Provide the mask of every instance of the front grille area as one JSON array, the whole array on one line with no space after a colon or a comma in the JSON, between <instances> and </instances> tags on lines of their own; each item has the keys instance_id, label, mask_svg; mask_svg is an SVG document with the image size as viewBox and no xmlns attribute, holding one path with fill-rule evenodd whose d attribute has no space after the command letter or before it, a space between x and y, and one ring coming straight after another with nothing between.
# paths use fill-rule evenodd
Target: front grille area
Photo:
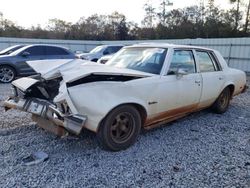
<instances>
[{"instance_id":1,"label":"front grille area","mask_svg":"<svg viewBox=\"0 0 250 188\"><path fill-rule=\"evenodd\" d=\"M11 93L10 97L14 98L18 98L16 97L20 98L24 98L25 94L25 93L18 88L13 85L12 85L11 89Z\"/></svg>"}]
</instances>

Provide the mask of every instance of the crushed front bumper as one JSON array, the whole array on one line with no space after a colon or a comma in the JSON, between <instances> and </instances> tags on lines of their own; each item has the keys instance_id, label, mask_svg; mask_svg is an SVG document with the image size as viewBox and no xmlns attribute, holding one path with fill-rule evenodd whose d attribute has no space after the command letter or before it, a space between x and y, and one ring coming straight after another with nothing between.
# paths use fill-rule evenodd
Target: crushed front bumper
<instances>
[{"instance_id":1,"label":"crushed front bumper","mask_svg":"<svg viewBox=\"0 0 250 188\"><path fill-rule=\"evenodd\" d=\"M34 98L25 99L19 98L17 98L13 97L15 98L10 98L5 101L4 102L4 106L6 111L13 108L16 109L28 112L32 114L32 119L38 123L38 125L47 130L54 133L55 134L60 136L64 136L68 134L68 132L72 133L77 135L81 133L83 127L87 120L87 117L82 115L77 115L79 114L73 115L74 114L67 115L63 114L55 105L45 100Z\"/></svg>"}]
</instances>

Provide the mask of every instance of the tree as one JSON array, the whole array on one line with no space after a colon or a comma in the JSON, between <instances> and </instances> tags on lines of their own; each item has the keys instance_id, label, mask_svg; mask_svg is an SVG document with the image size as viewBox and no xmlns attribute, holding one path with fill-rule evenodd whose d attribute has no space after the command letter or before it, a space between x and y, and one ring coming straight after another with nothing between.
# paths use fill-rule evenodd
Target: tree
<instances>
[{"instance_id":1,"label":"tree","mask_svg":"<svg viewBox=\"0 0 250 188\"><path fill-rule=\"evenodd\" d=\"M121 14L117 12L115 12L110 15L108 15L108 23L113 32L114 36L113 40L124 40L128 38L128 29L125 15Z\"/></svg>"},{"instance_id":2,"label":"tree","mask_svg":"<svg viewBox=\"0 0 250 188\"><path fill-rule=\"evenodd\" d=\"M230 1L236 6L229 10L224 10L214 5L214 0L207 0L208 4L203 4L204 0L200 0L202 6L193 6L170 10L167 10L167 6L172 5L169 0L159 0L160 8L155 8L151 2L154 0L148 0L144 7L145 15L141 26L133 22L127 22L126 16L120 13L116 12L109 15L103 15L95 14L88 17L81 17L78 22L72 23L57 19L52 19L48 21L48 24L45 28L38 25L27 29L20 26L10 20L6 19L0 11L0 36L11 37L41 38L56 39L94 40L100 40L155 39L165 39L211 37L232 37L249 36L250 34L249 26L250 18L250 0L234 0ZM243 14L242 10L244 2L246 6L246 11L244 15L245 20L242 23Z\"/></svg>"},{"instance_id":3,"label":"tree","mask_svg":"<svg viewBox=\"0 0 250 188\"><path fill-rule=\"evenodd\" d=\"M159 10L160 8L160 10L157 14L161 24L164 25L166 24L167 12L167 6L173 6L173 3L169 1L171 0L161 0L160 6Z\"/></svg>"},{"instance_id":4,"label":"tree","mask_svg":"<svg viewBox=\"0 0 250 188\"><path fill-rule=\"evenodd\" d=\"M235 15L234 13L235 19L235 23L234 27L233 32L236 33L238 28L241 15L240 8L240 4L242 0L228 0L231 2L229 3L236 4Z\"/></svg>"},{"instance_id":5,"label":"tree","mask_svg":"<svg viewBox=\"0 0 250 188\"><path fill-rule=\"evenodd\" d=\"M250 0L249 1L247 7L246 19L245 22L244 29L244 33L246 36L248 29L249 22L250 16Z\"/></svg>"},{"instance_id":6,"label":"tree","mask_svg":"<svg viewBox=\"0 0 250 188\"><path fill-rule=\"evenodd\" d=\"M192 23L194 28L192 29L194 30L193 37L204 37L205 35L204 26L204 22L205 10L203 6L200 7L196 6L191 6L183 9L184 11L184 16Z\"/></svg>"},{"instance_id":7,"label":"tree","mask_svg":"<svg viewBox=\"0 0 250 188\"><path fill-rule=\"evenodd\" d=\"M47 27L47 30L51 31L51 34L52 38L66 38L67 40L70 31L71 23L69 22L63 21L65 20L55 19L50 19Z\"/></svg>"},{"instance_id":8,"label":"tree","mask_svg":"<svg viewBox=\"0 0 250 188\"><path fill-rule=\"evenodd\" d=\"M145 16L142 22L142 25L147 28L152 28L154 26L154 22L156 19L156 15L155 8L151 5L153 4L146 3L144 6Z\"/></svg>"}]
</instances>

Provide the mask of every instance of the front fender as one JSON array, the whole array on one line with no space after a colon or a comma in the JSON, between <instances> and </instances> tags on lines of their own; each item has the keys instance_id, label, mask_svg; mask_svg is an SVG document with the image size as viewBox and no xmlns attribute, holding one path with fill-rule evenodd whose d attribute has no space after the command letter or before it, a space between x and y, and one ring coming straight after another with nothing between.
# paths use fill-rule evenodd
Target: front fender
<instances>
[{"instance_id":1,"label":"front fender","mask_svg":"<svg viewBox=\"0 0 250 188\"><path fill-rule=\"evenodd\" d=\"M145 108L147 114L148 109L147 105L144 99L143 92L141 93L136 90L134 90L132 86L128 87L126 82L98 82L94 83L90 83L72 87L68 88L69 95L72 100L72 102L76 109L78 114L85 115L89 118L86 124L86 128L96 132L98 128L99 124L106 115L113 109L118 106L123 104L132 103L137 104Z\"/></svg>"}]
</instances>

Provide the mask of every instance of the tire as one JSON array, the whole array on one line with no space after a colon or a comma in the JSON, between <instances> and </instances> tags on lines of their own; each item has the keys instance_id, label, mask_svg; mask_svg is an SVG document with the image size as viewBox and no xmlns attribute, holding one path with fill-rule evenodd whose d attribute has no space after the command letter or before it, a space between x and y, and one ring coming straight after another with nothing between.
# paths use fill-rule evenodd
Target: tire
<instances>
[{"instance_id":1,"label":"tire","mask_svg":"<svg viewBox=\"0 0 250 188\"><path fill-rule=\"evenodd\" d=\"M97 60L99 59L93 59L90 61L95 62L99 61Z\"/></svg>"},{"instance_id":2,"label":"tire","mask_svg":"<svg viewBox=\"0 0 250 188\"><path fill-rule=\"evenodd\" d=\"M3 83L8 83L12 82L15 78L16 77L16 73L15 69L11 67L6 65L2 65L1 67L0 65L0 82Z\"/></svg>"},{"instance_id":3,"label":"tire","mask_svg":"<svg viewBox=\"0 0 250 188\"><path fill-rule=\"evenodd\" d=\"M103 149L113 151L118 151L127 149L129 147L134 144L138 137L141 129L141 118L139 112L132 106L128 105L124 105L116 108L110 112L102 122L99 128L97 133L97 137L99 144Z\"/></svg>"},{"instance_id":4,"label":"tire","mask_svg":"<svg viewBox=\"0 0 250 188\"><path fill-rule=\"evenodd\" d=\"M213 105L212 108L215 113L222 114L226 112L229 106L231 95L230 89L228 87L224 89L219 96Z\"/></svg>"}]
</instances>

